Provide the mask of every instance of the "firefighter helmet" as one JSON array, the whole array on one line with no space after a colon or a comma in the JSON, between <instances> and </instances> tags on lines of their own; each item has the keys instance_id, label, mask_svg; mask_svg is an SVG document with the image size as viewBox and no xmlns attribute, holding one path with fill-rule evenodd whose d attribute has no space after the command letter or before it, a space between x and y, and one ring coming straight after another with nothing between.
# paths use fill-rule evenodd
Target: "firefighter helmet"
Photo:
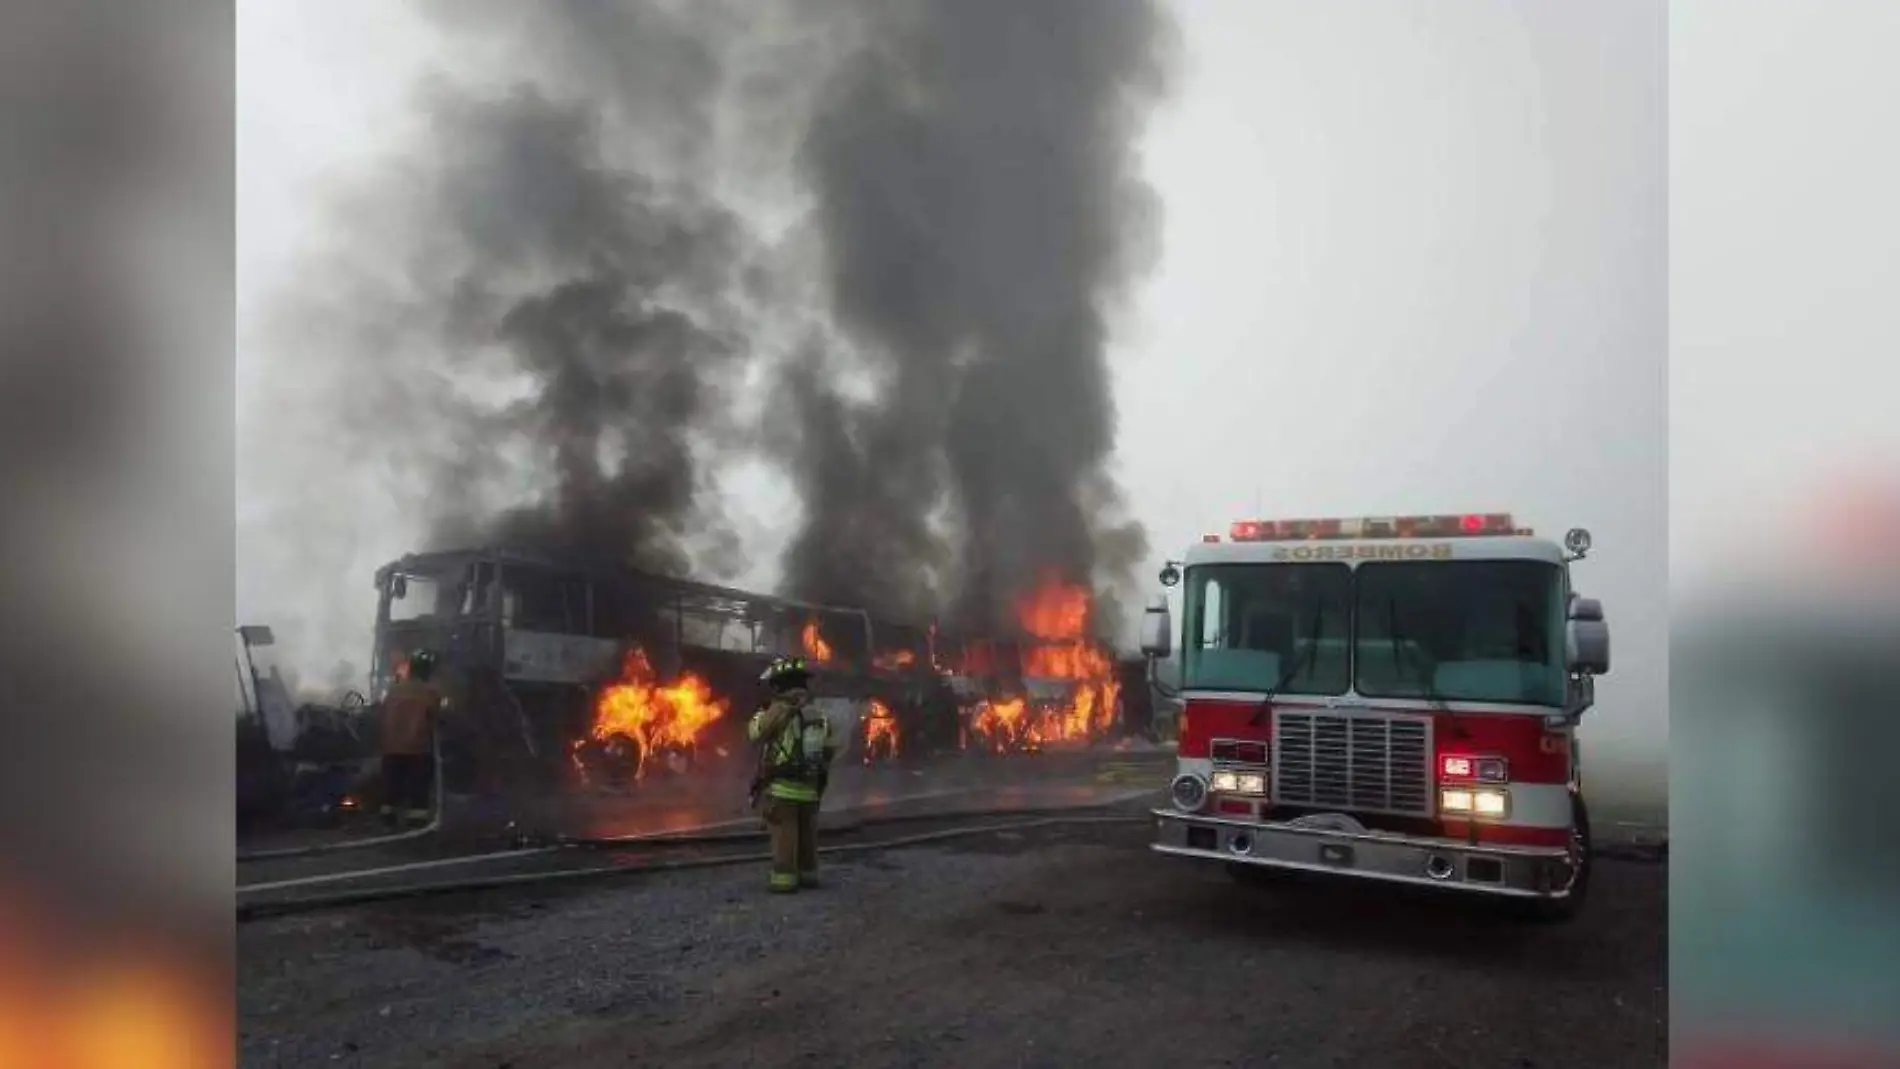
<instances>
[{"instance_id":1,"label":"firefighter helmet","mask_svg":"<svg viewBox=\"0 0 1900 1069\"><path fill-rule=\"evenodd\" d=\"M433 651L424 648L414 650L408 660L408 670L410 677L419 680L426 680L430 677L437 662L437 658Z\"/></svg>"},{"instance_id":2,"label":"firefighter helmet","mask_svg":"<svg viewBox=\"0 0 1900 1069\"><path fill-rule=\"evenodd\" d=\"M766 667L759 678L776 688L783 689L804 685L809 679L810 674L803 657L780 656L774 658Z\"/></svg>"}]
</instances>

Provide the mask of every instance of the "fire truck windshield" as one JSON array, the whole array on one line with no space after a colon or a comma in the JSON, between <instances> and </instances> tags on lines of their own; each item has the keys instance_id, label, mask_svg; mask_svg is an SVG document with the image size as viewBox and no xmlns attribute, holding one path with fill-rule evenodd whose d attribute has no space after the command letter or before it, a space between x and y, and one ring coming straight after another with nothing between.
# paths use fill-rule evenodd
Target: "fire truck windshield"
<instances>
[{"instance_id":1,"label":"fire truck windshield","mask_svg":"<svg viewBox=\"0 0 1900 1069\"><path fill-rule=\"evenodd\" d=\"M1189 570L1184 603L1184 686L1204 689L1267 692L1283 682L1279 694L1337 695L1349 685L1347 626L1350 615L1352 574L1344 564L1199 565Z\"/></svg>"},{"instance_id":2,"label":"fire truck windshield","mask_svg":"<svg viewBox=\"0 0 1900 1069\"><path fill-rule=\"evenodd\" d=\"M1199 565L1188 569L1184 585L1183 686L1191 689L1266 693L1303 658L1303 666L1288 679L1280 694L1339 695L1351 690L1368 697L1501 702L1562 706L1566 684L1562 645L1563 573L1558 566L1538 561L1367 562L1354 570L1345 565L1316 563Z\"/></svg>"},{"instance_id":3,"label":"fire truck windshield","mask_svg":"<svg viewBox=\"0 0 1900 1069\"><path fill-rule=\"evenodd\" d=\"M1565 689L1562 636L1562 572L1557 566L1534 560L1372 563L1359 567L1355 585L1355 690L1368 697L1427 697L1435 699L1562 705Z\"/></svg>"}]
</instances>

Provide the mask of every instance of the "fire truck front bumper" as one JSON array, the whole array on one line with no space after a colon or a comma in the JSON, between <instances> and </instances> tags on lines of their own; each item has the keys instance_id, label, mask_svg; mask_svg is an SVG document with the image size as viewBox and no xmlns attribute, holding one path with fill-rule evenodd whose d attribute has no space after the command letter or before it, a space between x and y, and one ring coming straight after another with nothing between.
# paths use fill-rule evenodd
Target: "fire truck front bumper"
<instances>
[{"instance_id":1,"label":"fire truck front bumper","mask_svg":"<svg viewBox=\"0 0 1900 1069\"><path fill-rule=\"evenodd\" d=\"M1163 854L1275 869L1321 873L1468 891L1482 894L1529 898L1560 899L1570 894L1571 858L1565 849L1472 845L1462 842L1370 831L1245 821L1165 809L1152 810L1156 823L1152 850Z\"/></svg>"}]
</instances>

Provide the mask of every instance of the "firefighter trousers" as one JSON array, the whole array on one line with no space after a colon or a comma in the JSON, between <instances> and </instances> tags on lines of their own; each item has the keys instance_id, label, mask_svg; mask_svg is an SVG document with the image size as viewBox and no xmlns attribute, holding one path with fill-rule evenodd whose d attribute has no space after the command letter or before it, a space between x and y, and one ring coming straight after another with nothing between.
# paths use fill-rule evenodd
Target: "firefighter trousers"
<instances>
[{"instance_id":1,"label":"firefighter trousers","mask_svg":"<svg viewBox=\"0 0 1900 1069\"><path fill-rule=\"evenodd\" d=\"M768 796L764 801L762 815L769 828L772 864L769 888L775 892L795 891L801 886L815 886L817 882L817 855L816 830L818 803L792 800Z\"/></svg>"},{"instance_id":2,"label":"firefighter trousers","mask_svg":"<svg viewBox=\"0 0 1900 1069\"><path fill-rule=\"evenodd\" d=\"M432 815L430 808L434 774L433 756L426 754L384 754L381 761L382 815L387 820L395 820L398 816L412 823L426 823Z\"/></svg>"}]
</instances>

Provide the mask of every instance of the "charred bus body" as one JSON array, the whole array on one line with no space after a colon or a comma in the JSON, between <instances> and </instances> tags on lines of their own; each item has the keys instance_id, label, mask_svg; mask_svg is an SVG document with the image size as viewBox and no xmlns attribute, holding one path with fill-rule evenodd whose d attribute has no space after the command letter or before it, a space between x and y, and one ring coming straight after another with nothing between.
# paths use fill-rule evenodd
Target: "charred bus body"
<instances>
[{"instance_id":1,"label":"charred bus body","mask_svg":"<svg viewBox=\"0 0 1900 1069\"><path fill-rule=\"evenodd\" d=\"M1131 704L1145 711L1148 697L1145 661L1120 661L1092 639L1064 639L1053 642L1022 634L1004 637L944 635L932 632L933 659L939 664L947 695L954 703L959 749L974 753L1010 754L1039 752L1049 745L1090 746L1108 742L1131 729L1126 715Z\"/></svg>"},{"instance_id":2,"label":"charred bus body","mask_svg":"<svg viewBox=\"0 0 1900 1069\"><path fill-rule=\"evenodd\" d=\"M659 757L665 770L744 759L744 725L761 694L757 676L772 656L805 655L814 669L814 695L861 746L861 720L874 697L898 717L907 738L901 753L919 757L954 737L942 727L942 681L933 670L924 631L886 625L878 630L862 609L819 606L707 584L518 550L484 548L405 555L376 572L377 605L370 698L379 702L413 650L426 647L438 653L437 675L457 712L444 726L445 776L450 791L488 793L527 788L550 790L585 780L624 781ZM727 709L687 746L666 742L667 753L644 753L639 739L595 735L602 690L624 680L637 649L657 686L668 687L695 676Z\"/></svg>"}]
</instances>

